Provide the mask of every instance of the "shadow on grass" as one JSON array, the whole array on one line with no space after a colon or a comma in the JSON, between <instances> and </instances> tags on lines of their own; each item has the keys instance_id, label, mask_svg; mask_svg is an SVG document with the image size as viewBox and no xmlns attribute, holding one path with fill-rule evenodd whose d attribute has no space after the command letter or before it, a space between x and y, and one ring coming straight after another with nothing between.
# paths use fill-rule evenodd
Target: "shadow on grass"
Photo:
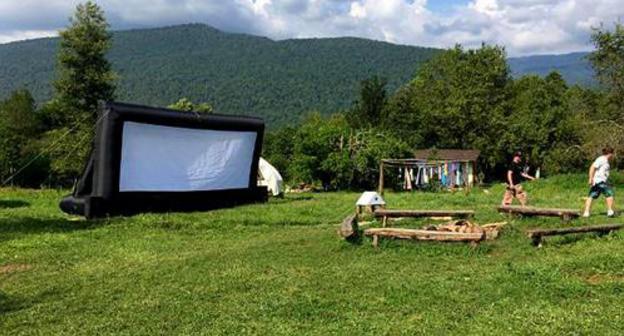
<instances>
[{"instance_id":1,"label":"shadow on grass","mask_svg":"<svg viewBox=\"0 0 624 336\"><path fill-rule=\"evenodd\" d=\"M54 233L66 233L74 231L87 230L103 226L109 223L107 220L84 220L74 221L64 218L46 218L24 217L11 217L13 218L0 219L0 241L12 239L17 236L31 234Z\"/></svg>"},{"instance_id":2,"label":"shadow on grass","mask_svg":"<svg viewBox=\"0 0 624 336\"><path fill-rule=\"evenodd\" d=\"M56 290L49 290L38 294L34 297L25 297L9 295L6 292L0 291L0 318L4 315L8 314L29 308L59 294Z\"/></svg>"},{"instance_id":3,"label":"shadow on grass","mask_svg":"<svg viewBox=\"0 0 624 336\"><path fill-rule=\"evenodd\" d=\"M26 207L30 205L28 202L20 200L0 200L0 209L5 208L11 209L16 208Z\"/></svg>"},{"instance_id":4,"label":"shadow on grass","mask_svg":"<svg viewBox=\"0 0 624 336\"><path fill-rule=\"evenodd\" d=\"M23 309L27 307L24 300L11 297L4 292L0 291L0 316L11 312L16 311Z\"/></svg>"},{"instance_id":5,"label":"shadow on grass","mask_svg":"<svg viewBox=\"0 0 624 336\"><path fill-rule=\"evenodd\" d=\"M590 232L588 233L583 233L571 234L560 237L555 238L555 237L550 238L550 243L547 239L543 240L553 246L559 246L572 245L582 241L589 240L597 240L610 234L607 232Z\"/></svg>"},{"instance_id":6,"label":"shadow on grass","mask_svg":"<svg viewBox=\"0 0 624 336\"><path fill-rule=\"evenodd\" d=\"M302 201L312 200L314 197L310 195L302 195L290 196L290 195L286 197L278 197L270 198L270 199L269 203L274 204L284 204Z\"/></svg>"}]
</instances>

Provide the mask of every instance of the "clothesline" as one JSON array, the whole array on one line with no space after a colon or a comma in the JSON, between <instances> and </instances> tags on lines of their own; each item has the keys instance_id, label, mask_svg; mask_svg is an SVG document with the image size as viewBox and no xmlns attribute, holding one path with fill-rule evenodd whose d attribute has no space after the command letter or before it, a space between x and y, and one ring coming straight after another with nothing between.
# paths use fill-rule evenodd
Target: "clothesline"
<instances>
[{"instance_id":1,"label":"clothesline","mask_svg":"<svg viewBox=\"0 0 624 336\"><path fill-rule=\"evenodd\" d=\"M471 160L433 160L411 159L383 159L380 163L379 192L383 193L384 168L394 168L398 169L399 176L403 190L409 190L422 188L433 183L438 183L443 187L450 188L467 186L468 187L473 186L477 181L476 162Z\"/></svg>"}]
</instances>

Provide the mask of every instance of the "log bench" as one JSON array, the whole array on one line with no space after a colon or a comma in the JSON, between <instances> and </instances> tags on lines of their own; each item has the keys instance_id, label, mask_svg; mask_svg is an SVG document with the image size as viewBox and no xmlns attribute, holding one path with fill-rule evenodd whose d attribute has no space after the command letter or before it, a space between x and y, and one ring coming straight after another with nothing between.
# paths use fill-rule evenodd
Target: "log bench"
<instances>
[{"instance_id":1,"label":"log bench","mask_svg":"<svg viewBox=\"0 0 624 336\"><path fill-rule=\"evenodd\" d=\"M384 237L415 240L430 241L459 242L470 242L475 244L485 239L485 232L475 233L463 233L455 232L435 231L415 229L391 228L371 228L364 231L365 236L372 236L373 240L372 243L374 247L378 246L379 237Z\"/></svg>"},{"instance_id":2,"label":"log bench","mask_svg":"<svg viewBox=\"0 0 624 336\"><path fill-rule=\"evenodd\" d=\"M399 210L377 209L374 213L375 218L382 218L382 226L385 227L387 222L387 218L401 218L408 217L412 218L433 217L442 217L465 218L470 218L474 216L474 211L470 210Z\"/></svg>"},{"instance_id":3,"label":"log bench","mask_svg":"<svg viewBox=\"0 0 624 336\"><path fill-rule=\"evenodd\" d=\"M568 222L572 219L580 216L580 211L573 209L544 208L529 207L515 206L500 206L496 209L501 213L505 213L526 216L541 216L560 217L564 222Z\"/></svg>"},{"instance_id":4,"label":"log bench","mask_svg":"<svg viewBox=\"0 0 624 336\"><path fill-rule=\"evenodd\" d=\"M562 235L579 233L596 232L603 234L606 234L612 231L622 229L624 226L624 224L609 224L607 225L597 225L577 227L562 228L552 229L533 229L526 232L528 237L532 240L532 244L535 246L541 246L542 238L546 236Z\"/></svg>"}]
</instances>

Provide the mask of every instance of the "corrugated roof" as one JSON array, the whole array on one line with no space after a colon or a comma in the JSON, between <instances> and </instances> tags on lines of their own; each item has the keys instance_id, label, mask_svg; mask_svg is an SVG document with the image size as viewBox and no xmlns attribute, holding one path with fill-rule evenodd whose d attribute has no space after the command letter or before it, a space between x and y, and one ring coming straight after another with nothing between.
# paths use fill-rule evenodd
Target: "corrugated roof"
<instances>
[{"instance_id":1,"label":"corrugated roof","mask_svg":"<svg viewBox=\"0 0 624 336\"><path fill-rule=\"evenodd\" d=\"M446 160L453 161L451 160L460 161L476 161L480 154L480 150L449 149L424 149L414 151L414 159L425 160Z\"/></svg>"}]
</instances>

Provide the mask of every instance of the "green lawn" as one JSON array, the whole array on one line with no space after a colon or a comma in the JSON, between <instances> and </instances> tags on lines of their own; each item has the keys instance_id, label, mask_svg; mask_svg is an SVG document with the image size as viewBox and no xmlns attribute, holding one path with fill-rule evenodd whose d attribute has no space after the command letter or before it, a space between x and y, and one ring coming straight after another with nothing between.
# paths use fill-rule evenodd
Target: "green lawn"
<instances>
[{"instance_id":1,"label":"green lawn","mask_svg":"<svg viewBox=\"0 0 624 336\"><path fill-rule=\"evenodd\" d=\"M361 245L352 245L339 239L336 233L339 222L352 210L359 193L324 193L291 195L265 204L201 213L152 214L90 222L67 217L56 208L62 192L0 189L0 334L173 334L376 334L622 334L624 326L624 231L601 237L590 234L560 238L547 238L543 248L533 248L523 231L531 227L561 227L559 219L515 219L496 241L486 242L475 248L462 244L410 242L383 240L379 249L374 249L366 238ZM488 189L475 189L470 193L390 193L385 196L390 208L423 208L476 209L478 223L496 222L505 218L494 210L503 193L502 184ZM586 192L584 175L558 176L526 185L532 205L580 208ZM600 199L591 218L574 221L571 225L624 222L624 218L606 219L604 201ZM417 227L429 221L397 221L402 226ZM624 183L624 176L615 176L616 187Z\"/></svg>"}]
</instances>

